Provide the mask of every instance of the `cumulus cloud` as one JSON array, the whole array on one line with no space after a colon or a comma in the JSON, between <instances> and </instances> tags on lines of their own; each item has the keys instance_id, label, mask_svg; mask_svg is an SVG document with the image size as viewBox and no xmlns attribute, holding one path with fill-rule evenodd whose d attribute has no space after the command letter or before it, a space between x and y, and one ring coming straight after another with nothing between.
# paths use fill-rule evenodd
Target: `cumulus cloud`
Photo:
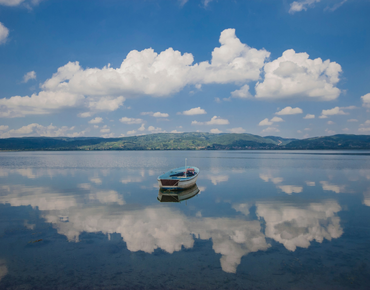
<instances>
[{"instance_id":1,"label":"cumulus cloud","mask_svg":"<svg viewBox=\"0 0 370 290\"><path fill-rule=\"evenodd\" d=\"M231 97L238 98L246 99L247 98L252 98L252 96L250 92L249 91L249 85L244 85L238 90L234 90L236 91L231 92Z\"/></svg>"},{"instance_id":2,"label":"cumulus cloud","mask_svg":"<svg viewBox=\"0 0 370 290\"><path fill-rule=\"evenodd\" d=\"M23 82L26 83L30 80L35 79L36 79L36 73L35 71L31 71L27 73L26 73L23 78Z\"/></svg>"},{"instance_id":3,"label":"cumulus cloud","mask_svg":"<svg viewBox=\"0 0 370 290\"><path fill-rule=\"evenodd\" d=\"M209 133L218 134L223 132L218 129L216 127L215 129L211 129L210 131L211 132Z\"/></svg>"},{"instance_id":4,"label":"cumulus cloud","mask_svg":"<svg viewBox=\"0 0 370 290\"><path fill-rule=\"evenodd\" d=\"M7 28L3 25L4 24L0 22L0 44L5 43L9 34L9 32L8 28Z\"/></svg>"},{"instance_id":5,"label":"cumulus cloud","mask_svg":"<svg viewBox=\"0 0 370 290\"><path fill-rule=\"evenodd\" d=\"M190 124L195 125L225 125L229 124L229 121L227 119L223 119L217 116L213 116L210 121L204 122L192 121L192 123Z\"/></svg>"},{"instance_id":6,"label":"cumulus cloud","mask_svg":"<svg viewBox=\"0 0 370 290\"><path fill-rule=\"evenodd\" d=\"M256 98L261 99L289 99L287 98L318 100L326 101L335 99L340 95L340 90L334 86L339 82L339 75L342 70L340 65L335 62L330 62L330 60L323 61L319 58L312 60L307 53L297 53L291 49L285 51L281 57L271 62L265 64L264 68L265 74L265 78L263 82L258 82L255 87L256 93Z\"/></svg>"},{"instance_id":7,"label":"cumulus cloud","mask_svg":"<svg viewBox=\"0 0 370 290\"><path fill-rule=\"evenodd\" d=\"M193 64L194 59L192 54L179 52L169 48L159 53L154 52L151 48L140 51L134 50L128 53L119 68L113 68L109 65L102 68L82 68L78 62L70 62L59 68L55 74L41 85L42 91L31 96L15 96L8 99L0 99L0 105L6 106L9 115L41 114L57 109L69 107L84 107L93 110L116 110L122 105L126 98L142 95L157 97L168 96L178 92L187 85L196 85L216 83L222 84L231 83L238 83L258 80L266 58L271 54L264 49L258 50L250 47L243 43L236 37L234 29L227 29L221 32L219 41L221 45L213 50L211 60Z\"/></svg>"},{"instance_id":8,"label":"cumulus cloud","mask_svg":"<svg viewBox=\"0 0 370 290\"><path fill-rule=\"evenodd\" d=\"M303 10L305 10L306 11L308 7L313 7L315 3L320 2L320 0L302 0L300 1L295 1L290 4L290 8L289 12L290 14L294 14L295 12L299 12Z\"/></svg>"},{"instance_id":9,"label":"cumulus cloud","mask_svg":"<svg viewBox=\"0 0 370 290\"><path fill-rule=\"evenodd\" d=\"M277 133L281 131L277 128L275 127L268 127L264 129L260 132L264 134L273 133Z\"/></svg>"},{"instance_id":10,"label":"cumulus cloud","mask_svg":"<svg viewBox=\"0 0 370 290\"><path fill-rule=\"evenodd\" d=\"M370 93L368 93L362 96L361 97L363 103L362 106L368 108L370 108Z\"/></svg>"},{"instance_id":11,"label":"cumulus cloud","mask_svg":"<svg viewBox=\"0 0 370 290\"><path fill-rule=\"evenodd\" d=\"M270 120L267 118L266 118L259 123L259 126L269 126L276 122L283 122L284 120L282 118L278 117L274 116L276 117L274 117Z\"/></svg>"},{"instance_id":12,"label":"cumulus cloud","mask_svg":"<svg viewBox=\"0 0 370 290\"><path fill-rule=\"evenodd\" d=\"M358 120L356 119L351 119L347 120L347 122L358 122Z\"/></svg>"},{"instance_id":13,"label":"cumulus cloud","mask_svg":"<svg viewBox=\"0 0 370 290\"><path fill-rule=\"evenodd\" d=\"M326 123L329 125L332 125L336 123L330 120Z\"/></svg>"},{"instance_id":14,"label":"cumulus cloud","mask_svg":"<svg viewBox=\"0 0 370 290\"><path fill-rule=\"evenodd\" d=\"M4 131L8 129L10 127L6 125L0 125L0 131Z\"/></svg>"},{"instance_id":15,"label":"cumulus cloud","mask_svg":"<svg viewBox=\"0 0 370 290\"><path fill-rule=\"evenodd\" d=\"M93 119L88 122L88 123L93 124L98 124L102 122L104 120L100 117L97 117Z\"/></svg>"},{"instance_id":16,"label":"cumulus cloud","mask_svg":"<svg viewBox=\"0 0 370 290\"><path fill-rule=\"evenodd\" d=\"M206 114L207 112L203 109L199 108L201 107L195 107L197 108L193 108L182 112L183 115L195 115Z\"/></svg>"},{"instance_id":17,"label":"cumulus cloud","mask_svg":"<svg viewBox=\"0 0 370 290\"><path fill-rule=\"evenodd\" d=\"M138 118L134 118L122 117L119 121L125 124L141 124L145 122L142 119Z\"/></svg>"},{"instance_id":18,"label":"cumulus cloud","mask_svg":"<svg viewBox=\"0 0 370 290\"><path fill-rule=\"evenodd\" d=\"M18 129L13 129L3 133L0 133L0 138L21 137L41 136L48 137L57 137L61 136L74 137L84 136L87 131L73 132L76 127L69 127L65 126L59 127L53 126L51 123L49 126L45 126L35 123L33 123L22 127Z\"/></svg>"},{"instance_id":19,"label":"cumulus cloud","mask_svg":"<svg viewBox=\"0 0 370 290\"><path fill-rule=\"evenodd\" d=\"M274 113L277 115L290 115L299 114L303 113L302 109L298 108L299 107L293 108L289 106L286 107L278 112Z\"/></svg>"},{"instance_id":20,"label":"cumulus cloud","mask_svg":"<svg viewBox=\"0 0 370 290\"><path fill-rule=\"evenodd\" d=\"M268 118L265 118L265 119L259 122L259 126L269 126L273 124L273 123L271 120L270 122Z\"/></svg>"},{"instance_id":21,"label":"cumulus cloud","mask_svg":"<svg viewBox=\"0 0 370 290\"><path fill-rule=\"evenodd\" d=\"M278 117L276 117L276 116L272 118L271 121L272 122L284 122L284 120L282 118Z\"/></svg>"},{"instance_id":22,"label":"cumulus cloud","mask_svg":"<svg viewBox=\"0 0 370 290\"><path fill-rule=\"evenodd\" d=\"M164 117L168 117L169 115L168 113L154 112L142 112L141 115L147 115L159 118Z\"/></svg>"},{"instance_id":23,"label":"cumulus cloud","mask_svg":"<svg viewBox=\"0 0 370 290\"><path fill-rule=\"evenodd\" d=\"M334 108L326 110L322 110L322 113L320 117L318 118L327 118L328 116L337 115L347 115L349 114L345 112L342 110L346 108L335 107Z\"/></svg>"},{"instance_id":24,"label":"cumulus cloud","mask_svg":"<svg viewBox=\"0 0 370 290\"><path fill-rule=\"evenodd\" d=\"M238 128L232 128L227 130L231 133L237 133L239 134L244 133L247 131L241 127L236 127Z\"/></svg>"},{"instance_id":25,"label":"cumulus cloud","mask_svg":"<svg viewBox=\"0 0 370 290\"><path fill-rule=\"evenodd\" d=\"M275 202L270 204L264 203L256 203L256 215L264 219L266 223L265 235L284 245L287 250L295 251L297 247L308 248L311 241L315 240L320 243L325 239L330 240L334 238L338 238L343 234L343 230L340 225L340 219L336 214L342 209L336 201L330 200L319 203L309 203L305 205L296 205L292 204L288 205L279 202Z\"/></svg>"},{"instance_id":26,"label":"cumulus cloud","mask_svg":"<svg viewBox=\"0 0 370 290\"><path fill-rule=\"evenodd\" d=\"M308 114L302 119L314 119L315 117L316 116L312 114Z\"/></svg>"},{"instance_id":27,"label":"cumulus cloud","mask_svg":"<svg viewBox=\"0 0 370 290\"><path fill-rule=\"evenodd\" d=\"M165 133L166 131L161 128L157 127L156 129L154 126L149 126L148 129L149 132L154 133Z\"/></svg>"}]
</instances>

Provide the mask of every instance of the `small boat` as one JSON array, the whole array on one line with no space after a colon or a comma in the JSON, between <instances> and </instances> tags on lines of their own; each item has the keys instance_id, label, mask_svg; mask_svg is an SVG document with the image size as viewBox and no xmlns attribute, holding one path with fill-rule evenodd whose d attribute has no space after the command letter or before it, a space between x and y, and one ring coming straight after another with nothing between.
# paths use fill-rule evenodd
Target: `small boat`
<instances>
[{"instance_id":1,"label":"small boat","mask_svg":"<svg viewBox=\"0 0 370 290\"><path fill-rule=\"evenodd\" d=\"M196 184L191 187L181 191L166 190L160 189L158 195L157 200L161 202L179 202L190 199L200 193L200 190Z\"/></svg>"},{"instance_id":2,"label":"small boat","mask_svg":"<svg viewBox=\"0 0 370 290\"><path fill-rule=\"evenodd\" d=\"M173 169L159 176L157 179L159 187L165 190L181 190L192 187L196 182L200 171L197 167L185 166L186 167L181 167Z\"/></svg>"}]
</instances>

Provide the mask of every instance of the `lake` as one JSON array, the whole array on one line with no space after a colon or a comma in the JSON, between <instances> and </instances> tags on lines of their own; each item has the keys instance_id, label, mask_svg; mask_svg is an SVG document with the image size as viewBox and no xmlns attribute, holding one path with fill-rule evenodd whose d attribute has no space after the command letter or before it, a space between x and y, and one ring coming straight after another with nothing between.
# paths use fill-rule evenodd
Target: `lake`
<instances>
[{"instance_id":1,"label":"lake","mask_svg":"<svg viewBox=\"0 0 370 290\"><path fill-rule=\"evenodd\" d=\"M0 289L369 289L370 281L370 151L99 151L91 152L0 152ZM186 158L189 165L201 168L197 184L199 190L184 197L160 195L156 177L169 169L183 166Z\"/></svg>"}]
</instances>

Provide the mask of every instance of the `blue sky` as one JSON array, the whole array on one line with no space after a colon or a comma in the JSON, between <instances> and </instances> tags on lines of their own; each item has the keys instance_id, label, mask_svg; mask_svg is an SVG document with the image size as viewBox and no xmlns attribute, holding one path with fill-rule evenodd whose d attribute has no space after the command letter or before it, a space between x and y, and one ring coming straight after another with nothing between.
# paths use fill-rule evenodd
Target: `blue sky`
<instances>
[{"instance_id":1,"label":"blue sky","mask_svg":"<svg viewBox=\"0 0 370 290\"><path fill-rule=\"evenodd\" d=\"M267 0L234 1L226 0L187 0L139 1L111 0L107 1L33 0L0 0L0 137L43 136L93 136L114 137L165 132L199 132L226 133L230 132L300 138L338 134L370 134L370 59L369 55L370 47L370 1L305 0L291 1Z\"/></svg>"}]
</instances>

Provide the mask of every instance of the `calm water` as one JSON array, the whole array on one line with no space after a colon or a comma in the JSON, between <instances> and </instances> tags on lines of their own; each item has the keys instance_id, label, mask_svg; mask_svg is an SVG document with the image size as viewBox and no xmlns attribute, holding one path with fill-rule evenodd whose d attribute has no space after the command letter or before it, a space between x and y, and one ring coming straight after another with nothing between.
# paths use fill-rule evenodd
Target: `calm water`
<instances>
[{"instance_id":1,"label":"calm water","mask_svg":"<svg viewBox=\"0 0 370 290\"><path fill-rule=\"evenodd\" d=\"M46 152L0 153L0 289L274 289L370 289L370 151L306 151L302 152L238 151L181 152ZM197 182L200 193L182 202L158 202L157 176L171 168L182 166L186 157L189 165L200 167L201 172Z\"/></svg>"}]
</instances>

